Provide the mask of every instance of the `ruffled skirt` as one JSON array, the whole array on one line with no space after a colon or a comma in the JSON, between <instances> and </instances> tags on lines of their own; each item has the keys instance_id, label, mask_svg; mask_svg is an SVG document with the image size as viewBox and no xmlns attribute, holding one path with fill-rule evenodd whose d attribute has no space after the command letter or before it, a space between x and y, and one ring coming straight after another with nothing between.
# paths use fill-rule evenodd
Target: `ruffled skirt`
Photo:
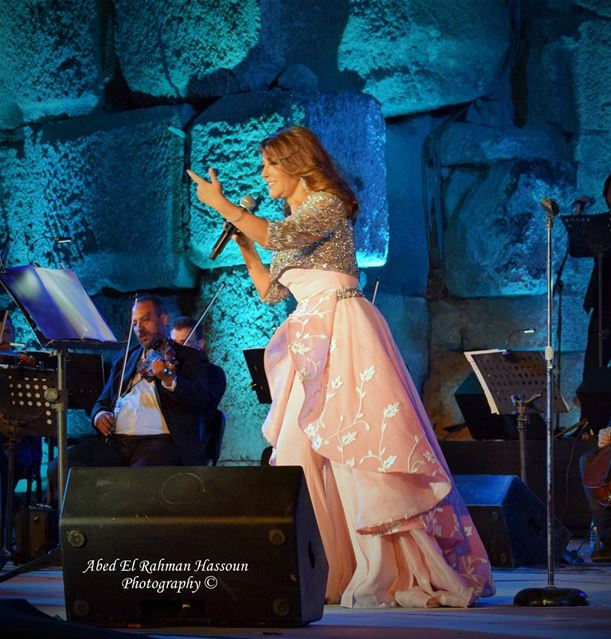
<instances>
[{"instance_id":1,"label":"ruffled skirt","mask_svg":"<svg viewBox=\"0 0 611 639\"><path fill-rule=\"evenodd\" d=\"M262 432L274 448L273 465L302 465L330 567L326 598L348 607L403 606L467 606L495 592L486 552L463 501L458 494L421 401L383 317L356 289L357 280L345 274L329 271L289 269L280 280L296 296L298 307L274 335L266 350L265 364L273 402Z\"/></svg>"}]
</instances>

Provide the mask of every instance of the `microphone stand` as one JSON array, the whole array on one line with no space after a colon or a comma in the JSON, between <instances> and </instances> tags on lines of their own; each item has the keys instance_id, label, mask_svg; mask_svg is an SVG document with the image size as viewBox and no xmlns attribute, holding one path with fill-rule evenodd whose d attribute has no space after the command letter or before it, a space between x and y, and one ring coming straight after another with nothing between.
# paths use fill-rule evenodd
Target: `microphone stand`
<instances>
[{"instance_id":1,"label":"microphone stand","mask_svg":"<svg viewBox=\"0 0 611 639\"><path fill-rule=\"evenodd\" d=\"M552 239L553 219L558 210L557 204L551 200L545 199L542 204L546 211L546 235L547 257L546 263L547 287L547 338L545 351L546 369L546 506L547 518L546 522L547 544L547 586L543 588L527 588L520 591L514 597L514 605L529 606L568 606L589 605L588 596L581 590L570 588L557 588L554 583L554 532L553 469L554 465L553 454L553 414L554 384L553 380L554 350L552 344L553 287L552 276Z\"/></svg>"},{"instance_id":2,"label":"microphone stand","mask_svg":"<svg viewBox=\"0 0 611 639\"><path fill-rule=\"evenodd\" d=\"M563 271L569 255L569 247L567 242L567 246L563 258L557 271L555 280L552 291L552 298L556 291L558 295L556 329L556 349L557 359L555 363L555 373L556 371L555 385L559 394L561 387L562 344L563 320L562 310L564 288ZM557 432L560 428L560 416L556 413L555 420L555 431Z\"/></svg>"}]
</instances>

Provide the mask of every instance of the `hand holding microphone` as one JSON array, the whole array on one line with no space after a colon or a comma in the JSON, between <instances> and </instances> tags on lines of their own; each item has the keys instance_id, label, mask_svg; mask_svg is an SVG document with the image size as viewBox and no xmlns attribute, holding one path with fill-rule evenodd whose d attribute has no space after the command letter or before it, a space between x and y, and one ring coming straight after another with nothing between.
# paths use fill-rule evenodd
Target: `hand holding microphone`
<instances>
[{"instance_id":1,"label":"hand holding microphone","mask_svg":"<svg viewBox=\"0 0 611 639\"><path fill-rule=\"evenodd\" d=\"M238 232L237 228L233 223L228 220L226 220L224 224L222 232L219 238L215 244L209 256L210 259L214 260L224 249L234 234ZM239 207L245 211L250 212L255 208L255 199L250 195L246 195L240 200ZM241 215L237 218L240 219Z\"/></svg>"},{"instance_id":2,"label":"hand holding microphone","mask_svg":"<svg viewBox=\"0 0 611 639\"><path fill-rule=\"evenodd\" d=\"M235 210L236 206L232 204L224 197L221 184L213 168L208 169L209 181L190 170L187 170L188 175L197 184L197 196L200 201L210 207L220 212L225 212L229 208ZM215 244L209 256L213 261L224 250L230 239L239 231L233 222L226 220L221 235ZM233 218L234 223L241 219L245 212L250 212L255 206L255 201L252 196L248 195L242 198L239 203L240 211L237 217Z\"/></svg>"}]
</instances>

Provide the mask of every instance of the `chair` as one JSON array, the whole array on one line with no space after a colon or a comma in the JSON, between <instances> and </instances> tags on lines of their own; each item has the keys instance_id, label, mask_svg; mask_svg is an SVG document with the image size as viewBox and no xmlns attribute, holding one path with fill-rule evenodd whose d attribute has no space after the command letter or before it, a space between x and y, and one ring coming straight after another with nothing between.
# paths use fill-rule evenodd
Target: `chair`
<instances>
[{"instance_id":1,"label":"chair","mask_svg":"<svg viewBox=\"0 0 611 639\"><path fill-rule=\"evenodd\" d=\"M204 465L208 465L211 460L213 466L216 466L220 457L226 421L226 416L224 412L216 408L206 421L204 437Z\"/></svg>"}]
</instances>

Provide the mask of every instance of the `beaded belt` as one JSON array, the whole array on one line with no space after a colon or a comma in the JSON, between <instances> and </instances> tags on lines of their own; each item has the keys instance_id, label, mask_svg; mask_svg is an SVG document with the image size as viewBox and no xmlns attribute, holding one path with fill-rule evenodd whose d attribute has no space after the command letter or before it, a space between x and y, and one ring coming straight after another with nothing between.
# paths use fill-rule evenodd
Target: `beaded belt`
<instances>
[{"instance_id":1,"label":"beaded belt","mask_svg":"<svg viewBox=\"0 0 611 639\"><path fill-rule=\"evenodd\" d=\"M356 297L364 297L363 293L360 289L356 288L341 288L336 290L336 297L338 301L344 299Z\"/></svg>"}]
</instances>

